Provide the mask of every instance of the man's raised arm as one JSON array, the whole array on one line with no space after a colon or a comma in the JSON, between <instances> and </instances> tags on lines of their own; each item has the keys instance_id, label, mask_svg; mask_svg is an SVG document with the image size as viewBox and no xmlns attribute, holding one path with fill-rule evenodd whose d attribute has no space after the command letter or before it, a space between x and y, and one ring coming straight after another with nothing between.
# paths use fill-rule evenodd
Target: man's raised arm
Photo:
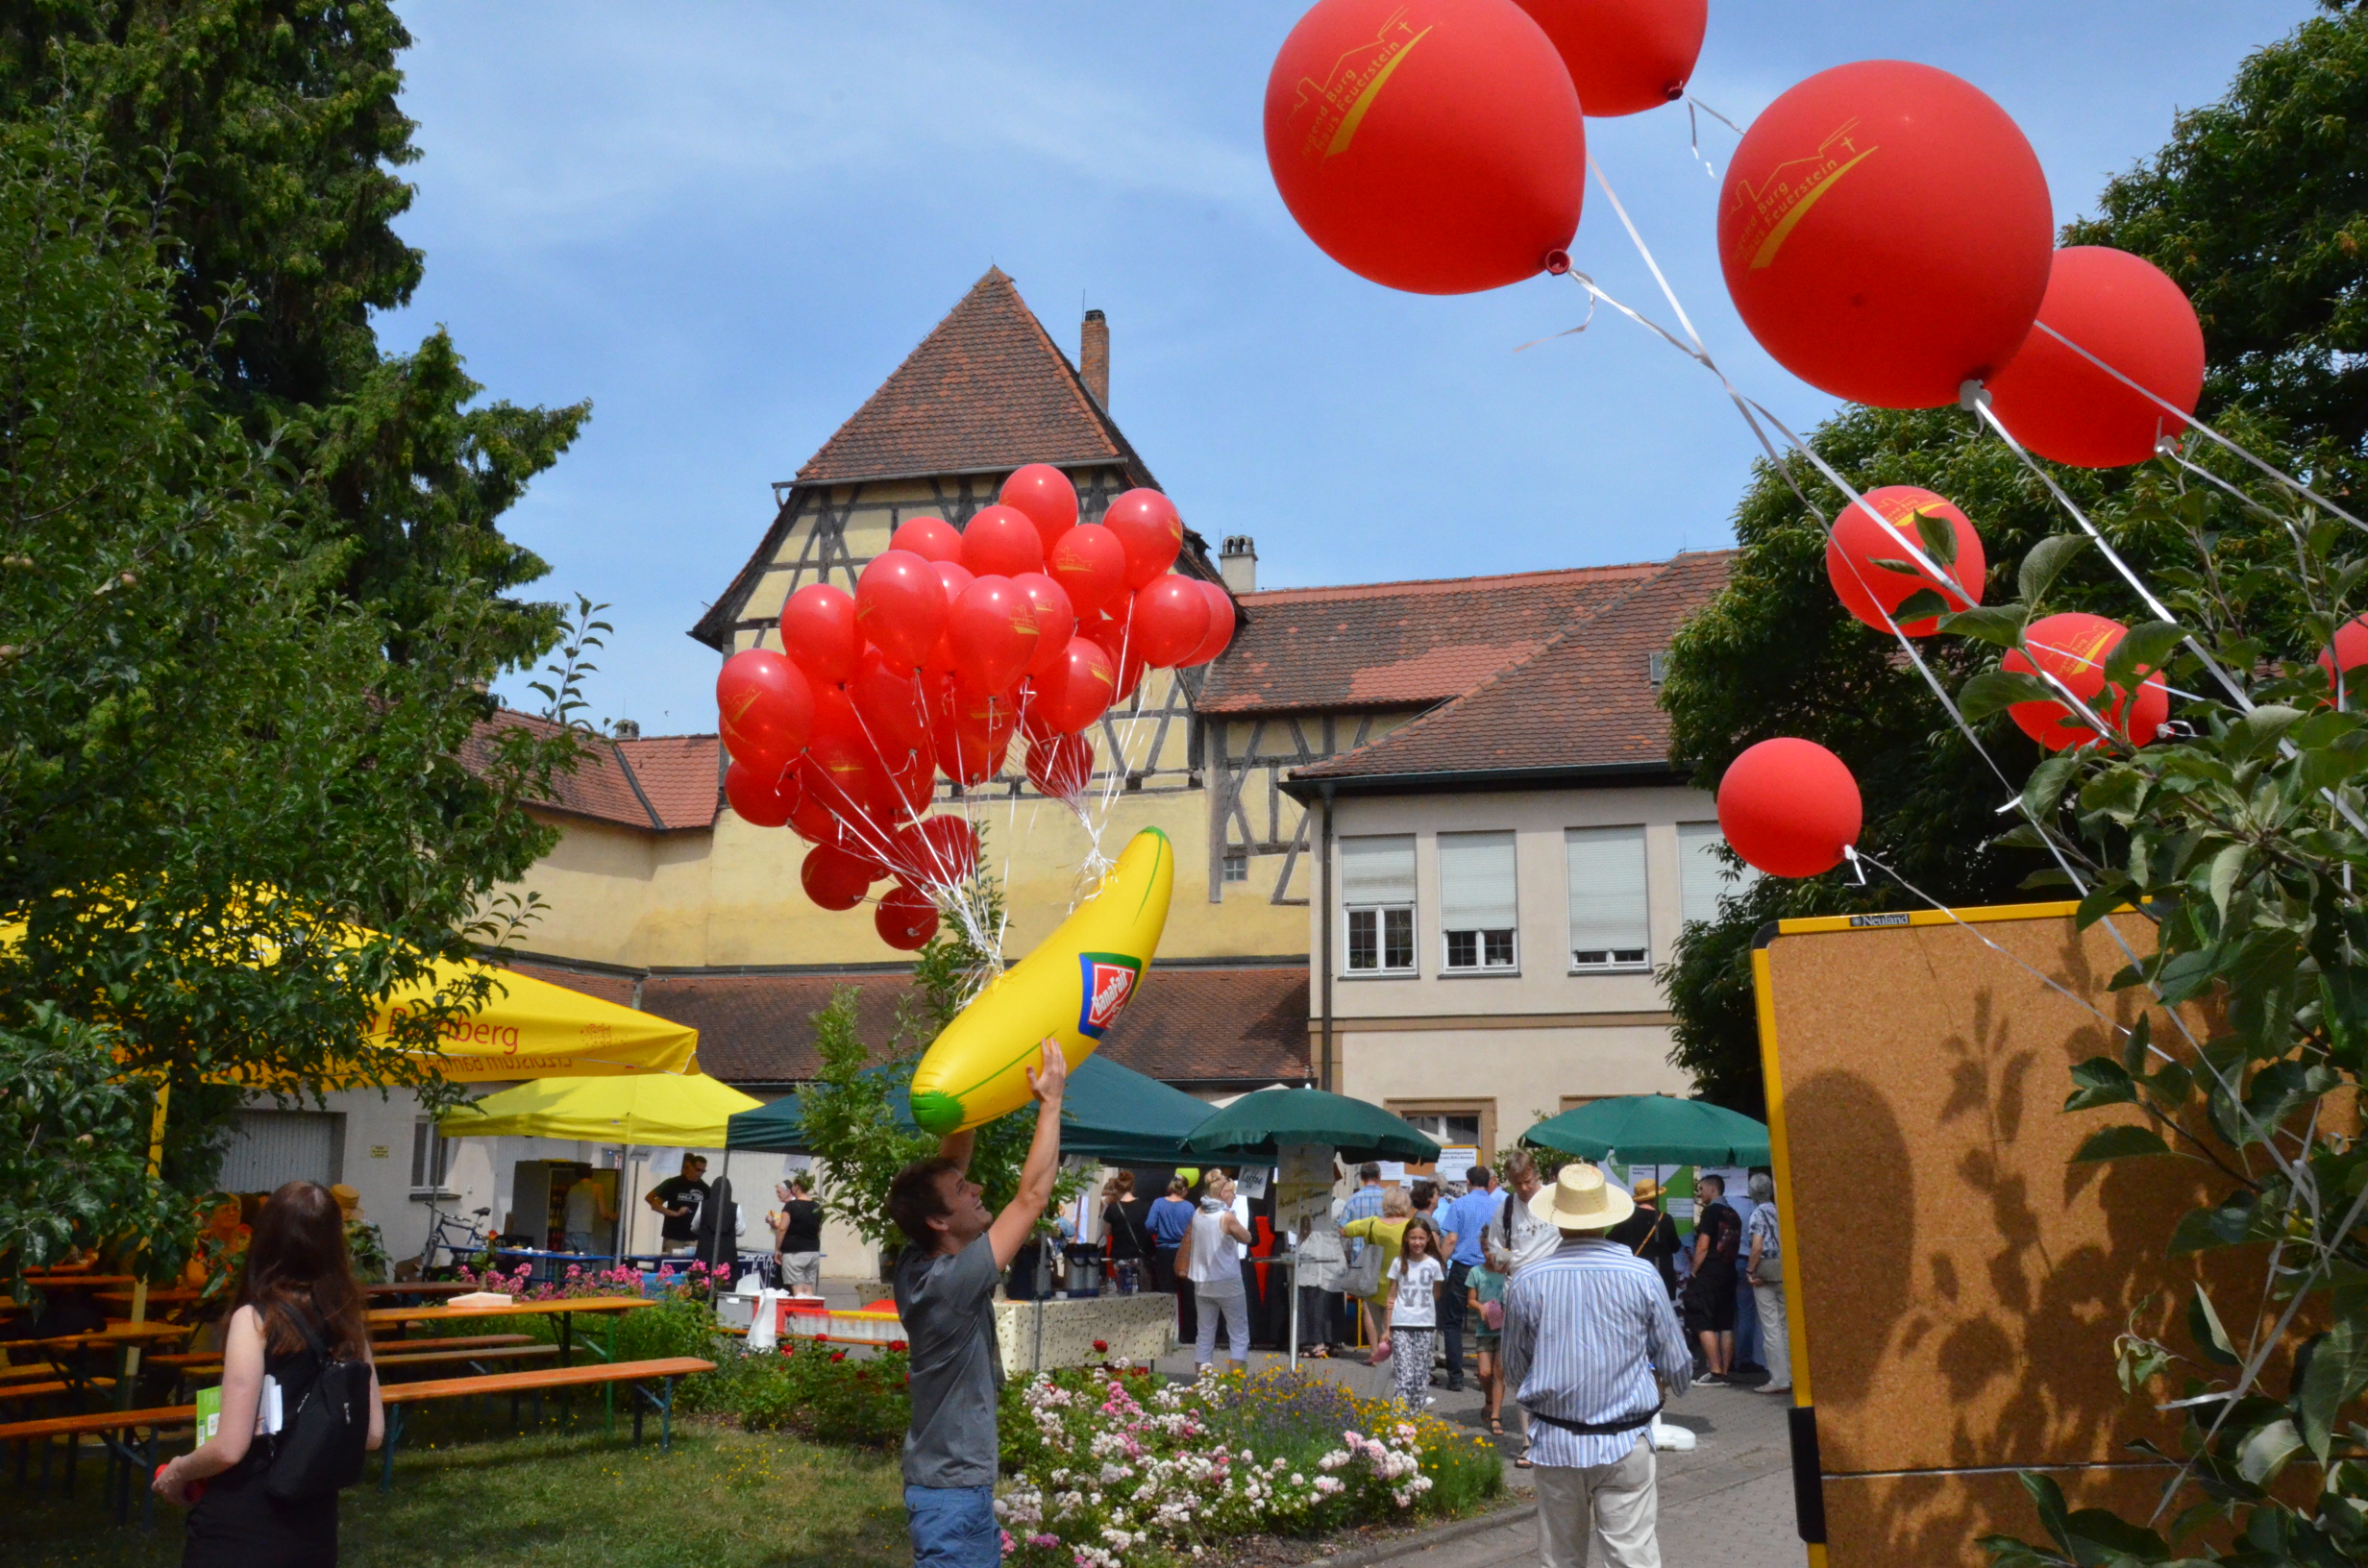
<instances>
[{"instance_id":1,"label":"man's raised arm","mask_svg":"<svg viewBox=\"0 0 2368 1568\"><path fill-rule=\"evenodd\" d=\"M1059 1163L1060 1114L1067 1070L1066 1057L1056 1041L1048 1036L1042 1043L1039 1066L1027 1074L1038 1104L1035 1132L1014 1198L994 1220L989 1233L991 1247L999 1268L1009 1266L1031 1233L1050 1198ZM956 1139L947 1139L947 1158L968 1159L968 1147L958 1156L950 1149Z\"/></svg>"}]
</instances>

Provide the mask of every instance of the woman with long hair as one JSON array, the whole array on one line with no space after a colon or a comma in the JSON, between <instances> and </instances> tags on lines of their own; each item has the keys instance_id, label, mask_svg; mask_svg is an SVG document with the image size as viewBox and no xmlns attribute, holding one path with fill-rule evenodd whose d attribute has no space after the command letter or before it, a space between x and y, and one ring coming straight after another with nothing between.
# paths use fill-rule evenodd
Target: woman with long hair
<instances>
[{"instance_id":1,"label":"woman with long hair","mask_svg":"<svg viewBox=\"0 0 2368 1568\"><path fill-rule=\"evenodd\" d=\"M337 1556L337 1499L334 1493L289 1502L268 1495L265 1486L275 1445L256 1440L266 1379L278 1384L283 1420L290 1423L322 1370L324 1359L370 1360L362 1294L353 1273L340 1209L330 1191L316 1183L298 1181L281 1187L258 1214L226 1334L219 1430L192 1453L176 1458L158 1472L153 1489L170 1503L186 1503L192 1482L205 1483L188 1516L182 1568L333 1568ZM375 1372L369 1383L367 1447L382 1446L383 1411Z\"/></svg>"},{"instance_id":2,"label":"woman with long hair","mask_svg":"<svg viewBox=\"0 0 2368 1568\"><path fill-rule=\"evenodd\" d=\"M1132 1170L1122 1168L1116 1171L1103 1188L1103 1220L1108 1245L1109 1272L1112 1279L1131 1282L1151 1251L1145 1226L1145 1206L1135 1191L1135 1178Z\"/></svg>"}]
</instances>

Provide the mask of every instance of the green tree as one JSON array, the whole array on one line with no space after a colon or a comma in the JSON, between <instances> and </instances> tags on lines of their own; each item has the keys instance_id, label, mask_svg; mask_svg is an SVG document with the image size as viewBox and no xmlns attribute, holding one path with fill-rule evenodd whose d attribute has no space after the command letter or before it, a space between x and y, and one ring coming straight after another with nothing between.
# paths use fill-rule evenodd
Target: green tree
<instances>
[{"instance_id":1,"label":"green tree","mask_svg":"<svg viewBox=\"0 0 2368 1568\"><path fill-rule=\"evenodd\" d=\"M2364 346L2357 236L2368 236L2368 149L2343 128L2368 122L2368 12L2345 6L2246 60L2224 101L2183 116L2163 152L2106 187L2098 218L2067 229L2066 242L2117 244L2163 265L2196 301L2212 369L2201 412L2257 450L2282 445L2329 495L2349 496L2368 448L2368 371L2351 361ZM1860 625L1839 608L1823 571L1824 526L1776 469L1760 464L1734 518L1739 552L1730 585L1675 638L1664 692L1675 758L1708 790L1740 750L1774 734L1797 734L1829 747L1853 769L1868 806L1863 843L1928 894L1952 905L2010 900L2047 858L1992 843L1999 807L2014 794L1956 729L1890 636ZM1763 881L1681 936L1664 977L1676 1021L1674 1055L1712 1097L1757 1115L1763 1106L1748 956L1758 928L1780 918L1915 906L1914 896L1881 879L1860 887L1841 871L1800 882ZM1810 432L1811 444L1858 488L1915 484L1956 501L1983 532L1994 597L2010 581L2004 568L2065 521L2037 480L1970 415L1952 409L1908 412L1851 408ZM2173 479L2158 466L2107 473L2057 470L2057 476L2143 576L2188 559L2186 542L2160 520ZM2100 559L2079 562L2058 589L2059 604L2133 621L2145 611ZM2009 781L2025 777L2038 753L2008 722L1994 716L1975 727ZM1945 683L1968 674L1970 653L1948 639L1927 639L1924 649ZM1796 462L1792 478L1828 517L1845 499ZM2282 538L2275 524L2242 513L2221 521L2232 539Z\"/></svg>"}]
</instances>

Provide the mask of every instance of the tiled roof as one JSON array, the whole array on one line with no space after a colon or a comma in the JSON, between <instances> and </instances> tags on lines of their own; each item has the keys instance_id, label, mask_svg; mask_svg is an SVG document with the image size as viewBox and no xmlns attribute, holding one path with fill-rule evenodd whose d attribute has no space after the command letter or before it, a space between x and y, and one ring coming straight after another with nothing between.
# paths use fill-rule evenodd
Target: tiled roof
<instances>
[{"instance_id":1,"label":"tiled roof","mask_svg":"<svg viewBox=\"0 0 2368 1568\"><path fill-rule=\"evenodd\" d=\"M1203 714L1427 705L1461 696L1504 668L1531 655L1587 613L1663 570L1656 563L1492 576L1270 591L1242 597L1240 626L1231 645L1210 667L1196 706Z\"/></svg>"},{"instance_id":2,"label":"tiled roof","mask_svg":"<svg viewBox=\"0 0 2368 1568\"><path fill-rule=\"evenodd\" d=\"M1123 1066L1179 1086L1307 1081L1309 970L1301 967L1155 967L1136 998L1121 1016L1099 1049ZM895 1025L898 1005L912 990L908 972L651 973L638 981L641 1009L699 1030L703 1069L728 1083L775 1084L809 1081L820 1071L811 1020L840 986L857 988L858 1037L881 1053ZM516 965L523 972L614 1000L620 984L629 996L634 981L607 972L529 961Z\"/></svg>"},{"instance_id":3,"label":"tiled roof","mask_svg":"<svg viewBox=\"0 0 2368 1568\"><path fill-rule=\"evenodd\" d=\"M1020 296L1010 277L992 267L869 399L797 473L798 482L813 484L1018 467L1028 462L1129 464L1151 482L1140 460Z\"/></svg>"},{"instance_id":4,"label":"tiled roof","mask_svg":"<svg viewBox=\"0 0 2368 1568\"><path fill-rule=\"evenodd\" d=\"M1663 765L1668 757L1668 723L1651 676L1651 656L1667 649L1679 625L1725 586L1734 551L1682 553L1611 601L1595 606L1575 626L1529 657L1456 698L1360 748L1293 771L1294 782L1497 771Z\"/></svg>"},{"instance_id":5,"label":"tiled roof","mask_svg":"<svg viewBox=\"0 0 2368 1568\"><path fill-rule=\"evenodd\" d=\"M720 802L720 741L715 734L592 740L575 772L557 777L555 797L543 804L556 812L650 831L667 832L713 827ZM549 721L506 709L478 725L462 750L462 762L475 770L490 763L497 732L508 726L547 733L554 727Z\"/></svg>"}]
</instances>

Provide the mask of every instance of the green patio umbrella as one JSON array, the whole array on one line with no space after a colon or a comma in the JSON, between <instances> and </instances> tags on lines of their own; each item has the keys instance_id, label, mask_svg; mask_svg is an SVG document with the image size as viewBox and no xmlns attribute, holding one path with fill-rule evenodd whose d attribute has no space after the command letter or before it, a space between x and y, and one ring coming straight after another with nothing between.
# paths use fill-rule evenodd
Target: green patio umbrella
<instances>
[{"instance_id":1,"label":"green patio umbrella","mask_svg":"<svg viewBox=\"0 0 2368 1568\"><path fill-rule=\"evenodd\" d=\"M1063 1105L1062 1152L1098 1157L1113 1164L1173 1164L1178 1158L1180 1140L1211 1114L1208 1104L1097 1054L1073 1068ZM796 1154L813 1152L804 1140L801 1097L793 1092L753 1110L734 1115L728 1123L727 1148ZM900 1129L917 1132L905 1090L900 1086L891 1094L890 1106ZM899 1069L882 1066L869 1070L884 1075Z\"/></svg>"},{"instance_id":2,"label":"green patio umbrella","mask_svg":"<svg viewBox=\"0 0 2368 1568\"><path fill-rule=\"evenodd\" d=\"M1236 1158L1273 1161L1281 1144L1329 1145L1345 1161L1383 1160L1434 1163L1441 1154L1440 1145L1399 1116L1369 1102L1312 1089L1271 1089L1252 1092L1215 1112L1184 1141L1185 1151L1222 1163Z\"/></svg>"},{"instance_id":3,"label":"green patio umbrella","mask_svg":"<svg viewBox=\"0 0 2368 1568\"><path fill-rule=\"evenodd\" d=\"M1523 1134L1520 1142L1599 1161L1616 1155L1630 1164L1751 1166L1770 1164L1769 1129L1762 1122L1707 1102L1655 1094L1600 1099L1542 1121Z\"/></svg>"}]
</instances>

